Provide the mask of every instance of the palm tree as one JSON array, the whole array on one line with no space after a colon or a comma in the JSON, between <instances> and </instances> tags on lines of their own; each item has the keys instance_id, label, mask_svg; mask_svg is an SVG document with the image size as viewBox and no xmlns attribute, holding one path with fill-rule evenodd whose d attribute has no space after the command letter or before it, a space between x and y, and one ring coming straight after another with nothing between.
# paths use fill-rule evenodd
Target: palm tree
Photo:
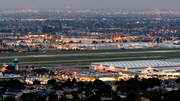
<instances>
[{"instance_id":1,"label":"palm tree","mask_svg":"<svg viewBox=\"0 0 180 101\"><path fill-rule=\"evenodd\" d=\"M26 66L26 69L28 69L28 66Z\"/></svg>"}]
</instances>

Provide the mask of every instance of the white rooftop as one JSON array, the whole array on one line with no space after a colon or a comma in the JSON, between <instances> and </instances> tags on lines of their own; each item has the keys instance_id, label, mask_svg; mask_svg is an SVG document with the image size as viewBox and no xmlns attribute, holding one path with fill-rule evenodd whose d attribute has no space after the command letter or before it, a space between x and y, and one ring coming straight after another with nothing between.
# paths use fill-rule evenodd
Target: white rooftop
<instances>
[{"instance_id":1,"label":"white rooftop","mask_svg":"<svg viewBox=\"0 0 180 101\"><path fill-rule=\"evenodd\" d=\"M97 62L91 63L92 66L96 66L100 65L109 66L122 67L131 68L146 67L156 67L160 66L158 67L165 66L180 66L180 63L176 62L163 61L159 60L141 60L139 61L123 61L109 62Z\"/></svg>"},{"instance_id":2,"label":"white rooftop","mask_svg":"<svg viewBox=\"0 0 180 101\"><path fill-rule=\"evenodd\" d=\"M5 74L4 77L1 71L0 74L0 78L6 78L19 77L23 77L16 74Z\"/></svg>"},{"instance_id":3,"label":"white rooftop","mask_svg":"<svg viewBox=\"0 0 180 101\"><path fill-rule=\"evenodd\" d=\"M131 43L127 42L124 43L120 42L116 42L114 43L108 43L94 44L80 43L75 43L67 44L65 45L76 46L110 46L114 45L127 46L152 46L157 45L152 43L146 42L129 42Z\"/></svg>"}]
</instances>

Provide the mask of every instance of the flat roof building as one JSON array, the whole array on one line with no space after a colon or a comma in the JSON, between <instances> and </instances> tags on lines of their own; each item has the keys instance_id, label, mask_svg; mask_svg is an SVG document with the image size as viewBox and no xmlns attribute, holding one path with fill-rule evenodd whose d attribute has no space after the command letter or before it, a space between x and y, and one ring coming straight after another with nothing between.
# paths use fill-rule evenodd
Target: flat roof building
<instances>
[{"instance_id":1,"label":"flat roof building","mask_svg":"<svg viewBox=\"0 0 180 101\"><path fill-rule=\"evenodd\" d=\"M138 61L123 61L107 62L95 62L91 63L91 65L90 69L97 70L103 70L108 71L121 72L125 74L136 75L157 75L161 77L164 76L169 77L167 76L171 75L171 77L179 77L180 75L179 69L180 65L180 62L174 62L162 60L140 60Z\"/></svg>"}]
</instances>

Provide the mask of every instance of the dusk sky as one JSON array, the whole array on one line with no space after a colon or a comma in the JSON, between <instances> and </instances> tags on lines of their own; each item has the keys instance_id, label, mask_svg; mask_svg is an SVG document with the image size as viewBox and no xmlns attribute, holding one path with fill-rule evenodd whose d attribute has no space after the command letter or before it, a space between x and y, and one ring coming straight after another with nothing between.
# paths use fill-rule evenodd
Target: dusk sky
<instances>
[{"instance_id":1,"label":"dusk sky","mask_svg":"<svg viewBox=\"0 0 180 101\"><path fill-rule=\"evenodd\" d=\"M0 8L3 9L32 9L33 7L36 9L59 9L63 8L68 7L72 9L180 9L180 0L0 0Z\"/></svg>"}]
</instances>

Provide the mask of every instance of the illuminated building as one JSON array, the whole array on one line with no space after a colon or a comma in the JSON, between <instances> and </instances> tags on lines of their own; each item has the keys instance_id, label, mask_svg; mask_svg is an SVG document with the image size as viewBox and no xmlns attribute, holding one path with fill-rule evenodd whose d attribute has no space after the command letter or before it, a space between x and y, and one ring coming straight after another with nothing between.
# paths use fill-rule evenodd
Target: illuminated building
<instances>
[{"instance_id":1,"label":"illuminated building","mask_svg":"<svg viewBox=\"0 0 180 101\"><path fill-rule=\"evenodd\" d=\"M115 81L120 80L121 76L121 75L113 73L102 72L92 71L85 71L81 72L75 73L74 77L77 78L79 78L80 81L95 81L93 80L98 79L104 81Z\"/></svg>"},{"instance_id":2,"label":"illuminated building","mask_svg":"<svg viewBox=\"0 0 180 101\"><path fill-rule=\"evenodd\" d=\"M6 63L5 62L3 65L3 68L0 70L3 72L8 69L5 68L9 65L6 65Z\"/></svg>"}]
</instances>

